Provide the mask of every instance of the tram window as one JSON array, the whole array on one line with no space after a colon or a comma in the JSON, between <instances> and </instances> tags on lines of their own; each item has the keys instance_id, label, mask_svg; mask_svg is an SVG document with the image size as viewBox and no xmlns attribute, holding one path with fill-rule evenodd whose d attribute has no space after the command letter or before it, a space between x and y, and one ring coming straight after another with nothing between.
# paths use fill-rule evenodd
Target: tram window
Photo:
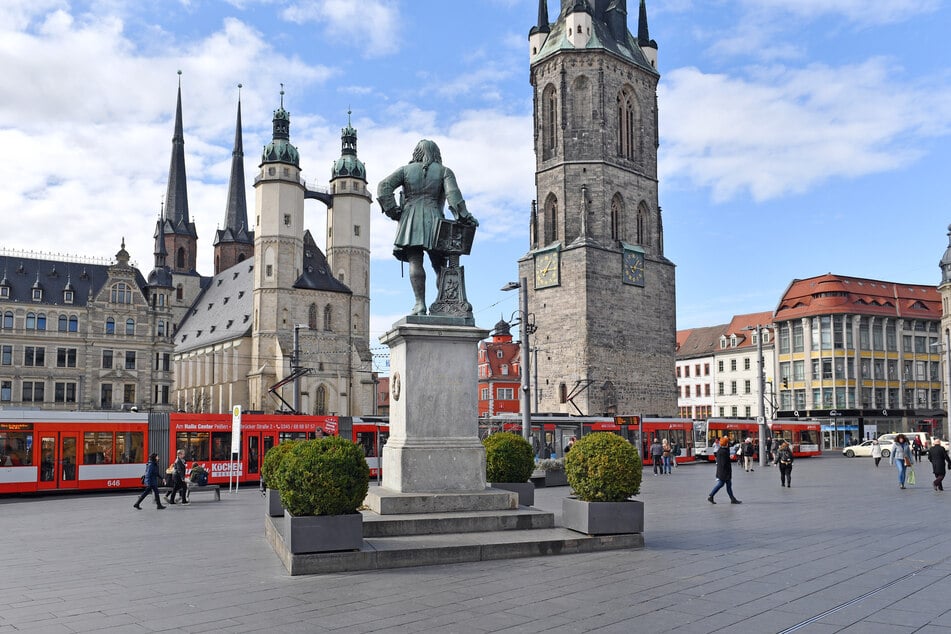
<instances>
[{"instance_id":1,"label":"tram window","mask_svg":"<svg viewBox=\"0 0 951 634\"><path fill-rule=\"evenodd\" d=\"M0 432L0 466L23 466L32 464L32 449L33 443L32 432Z\"/></svg>"},{"instance_id":2,"label":"tram window","mask_svg":"<svg viewBox=\"0 0 951 634\"><path fill-rule=\"evenodd\" d=\"M141 432L120 432L116 434L115 453L117 463L121 463L132 464L144 461L144 434Z\"/></svg>"},{"instance_id":3,"label":"tram window","mask_svg":"<svg viewBox=\"0 0 951 634\"><path fill-rule=\"evenodd\" d=\"M192 462L209 460L210 432L176 432L176 450L180 449L185 451L185 459Z\"/></svg>"},{"instance_id":4,"label":"tram window","mask_svg":"<svg viewBox=\"0 0 951 634\"><path fill-rule=\"evenodd\" d=\"M113 434L110 432L85 432L84 437L84 464L106 464L114 462L113 457Z\"/></svg>"},{"instance_id":5,"label":"tram window","mask_svg":"<svg viewBox=\"0 0 951 634\"><path fill-rule=\"evenodd\" d=\"M308 436L307 432L279 432L279 442L294 441L299 441L308 440Z\"/></svg>"},{"instance_id":6,"label":"tram window","mask_svg":"<svg viewBox=\"0 0 951 634\"><path fill-rule=\"evenodd\" d=\"M356 437L356 441L362 448L366 457L376 457L373 434L372 432L357 432Z\"/></svg>"},{"instance_id":7,"label":"tram window","mask_svg":"<svg viewBox=\"0 0 951 634\"><path fill-rule=\"evenodd\" d=\"M231 432L212 432L212 460L231 460Z\"/></svg>"}]
</instances>

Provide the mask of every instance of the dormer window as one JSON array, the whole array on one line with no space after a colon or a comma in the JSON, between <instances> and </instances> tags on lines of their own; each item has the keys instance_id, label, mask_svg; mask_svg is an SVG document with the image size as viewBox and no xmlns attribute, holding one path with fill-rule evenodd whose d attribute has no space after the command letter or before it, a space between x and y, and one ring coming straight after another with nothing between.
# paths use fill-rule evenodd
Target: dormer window
<instances>
[{"instance_id":1,"label":"dormer window","mask_svg":"<svg viewBox=\"0 0 951 634\"><path fill-rule=\"evenodd\" d=\"M74 300L74 292L70 290L63 291L63 302L66 304L72 304Z\"/></svg>"},{"instance_id":2,"label":"dormer window","mask_svg":"<svg viewBox=\"0 0 951 634\"><path fill-rule=\"evenodd\" d=\"M39 288L33 288L32 291L32 301L42 301L43 297L43 290Z\"/></svg>"},{"instance_id":3,"label":"dormer window","mask_svg":"<svg viewBox=\"0 0 951 634\"><path fill-rule=\"evenodd\" d=\"M499 359L503 358L503 352L502 350L498 350L497 353L497 358L499 358Z\"/></svg>"},{"instance_id":4,"label":"dormer window","mask_svg":"<svg viewBox=\"0 0 951 634\"><path fill-rule=\"evenodd\" d=\"M727 346L727 341L725 336L721 336L720 339L720 348L724 350Z\"/></svg>"},{"instance_id":5,"label":"dormer window","mask_svg":"<svg viewBox=\"0 0 951 634\"><path fill-rule=\"evenodd\" d=\"M732 334L730 338L730 347L734 349L737 345L737 338L735 334Z\"/></svg>"},{"instance_id":6,"label":"dormer window","mask_svg":"<svg viewBox=\"0 0 951 634\"><path fill-rule=\"evenodd\" d=\"M4 286L0 286L0 298L9 298L10 296L10 287L6 285L2 285Z\"/></svg>"}]
</instances>

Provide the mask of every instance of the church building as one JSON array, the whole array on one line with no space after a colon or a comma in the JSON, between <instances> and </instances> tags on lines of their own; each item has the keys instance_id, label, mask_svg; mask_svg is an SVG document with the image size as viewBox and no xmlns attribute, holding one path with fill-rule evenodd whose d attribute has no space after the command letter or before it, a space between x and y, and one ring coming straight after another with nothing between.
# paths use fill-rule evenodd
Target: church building
<instances>
[{"instance_id":1,"label":"church building","mask_svg":"<svg viewBox=\"0 0 951 634\"><path fill-rule=\"evenodd\" d=\"M184 306L175 336L173 405L177 410L193 412L229 412L238 404L246 411L294 411L310 414L360 415L372 413L375 398L369 337L369 232L371 197L367 189L365 167L356 155L356 130L349 124L343 129L341 157L333 164L329 193L308 189L301 176L299 151L290 141L290 113L282 105L274 112L272 139L264 148L255 180L254 226L249 228L245 191L240 101L238 112L224 227L215 233L215 276L202 278L194 269L197 233L189 222L181 132L181 95L179 91L166 212L156 231L157 239L173 257L170 267L178 309ZM309 198L327 205L326 257L305 225L305 202Z\"/></svg>"},{"instance_id":2,"label":"church building","mask_svg":"<svg viewBox=\"0 0 951 634\"><path fill-rule=\"evenodd\" d=\"M657 43L649 37L645 2L641 0L636 38L628 29L627 0L563 0L556 21L549 23L547 0L538 0L538 23L529 31L530 81L533 88L537 194L530 221L530 251L519 260L519 271L536 329L538 411L588 415L675 415L677 406L675 375L676 330L674 264L664 256L663 224L658 197Z\"/></svg>"}]
</instances>

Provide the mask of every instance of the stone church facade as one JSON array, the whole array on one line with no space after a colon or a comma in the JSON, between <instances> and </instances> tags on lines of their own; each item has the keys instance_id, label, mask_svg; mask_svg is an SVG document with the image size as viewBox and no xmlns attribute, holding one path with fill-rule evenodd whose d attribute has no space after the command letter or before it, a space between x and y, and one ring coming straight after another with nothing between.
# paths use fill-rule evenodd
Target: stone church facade
<instances>
[{"instance_id":1,"label":"stone church facade","mask_svg":"<svg viewBox=\"0 0 951 634\"><path fill-rule=\"evenodd\" d=\"M531 215L530 250L518 263L536 329L539 411L588 415L676 415L677 408L674 376L676 339L675 266L665 257L657 172L658 122L656 89L659 79L656 42L649 38L645 2L640 3L637 37L628 32L626 2L563 0L558 18L549 24L546 0L539 0L538 24L530 31L530 80L533 87L537 194Z\"/></svg>"}]
</instances>

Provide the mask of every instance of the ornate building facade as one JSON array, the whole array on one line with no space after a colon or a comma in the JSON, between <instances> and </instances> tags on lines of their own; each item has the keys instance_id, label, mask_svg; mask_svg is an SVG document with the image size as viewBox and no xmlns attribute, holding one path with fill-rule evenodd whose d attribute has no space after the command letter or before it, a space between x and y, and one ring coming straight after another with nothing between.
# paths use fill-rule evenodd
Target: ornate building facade
<instances>
[{"instance_id":1,"label":"ornate building facade","mask_svg":"<svg viewBox=\"0 0 951 634\"><path fill-rule=\"evenodd\" d=\"M556 22L549 24L546 0L539 0L538 23L530 32L530 79L533 86L537 193L531 215L530 251L519 260L520 279L527 282L529 309L537 325L539 411L592 415L609 414L674 415L677 411L676 384L674 380L676 333L674 264L664 256L663 226L658 198L657 164L658 122L656 91L658 80L656 43L649 37L645 2L640 3L637 38L628 31L626 0L563 0Z\"/></svg>"}]
</instances>

